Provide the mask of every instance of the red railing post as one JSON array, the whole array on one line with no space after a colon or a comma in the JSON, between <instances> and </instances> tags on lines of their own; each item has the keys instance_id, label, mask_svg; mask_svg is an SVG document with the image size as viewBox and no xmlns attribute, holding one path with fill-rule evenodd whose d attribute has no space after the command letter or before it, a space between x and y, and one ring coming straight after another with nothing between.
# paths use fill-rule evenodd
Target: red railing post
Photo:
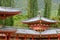
<instances>
[{"instance_id":1,"label":"red railing post","mask_svg":"<svg viewBox=\"0 0 60 40\"><path fill-rule=\"evenodd\" d=\"M60 40L60 34L58 34L58 40Z\"/></svg>"},{"instance_id":2,"label":"red railing post","mask_svg":"<svg viewBox=\"0 0 60 40\"><path fill-rule=\"evenodd\" d=\"M24 40L27 40L27 35L25 35L24 38Z\"/></svg>"},{"instance_id":3,"label":"red railing post","mask_svg":"<svg viewBox=\"0 0 60 40\"><path fill-rule=\"evenodd\" d=\"M48 40L50 40L50 36L48 36Z\"/></svg>"},{"instance_id":4,"label":"red railing post","mask_svg":"<svg viewBox=\"0 0 60 40\"><path fill-rule=\"evenodd\" d=\"M32 40L34 40L34 36L32 36Z\"/></svg>"},{"instance_id":5,"label":"red railing post","mask_svg":"<svg viewBox=\"0 0 60 40\"><path fill-rule=\"evenodd\" d=\"M19 40L18 34L17 33L16 40Z\"/></svg>"}]
</instances>

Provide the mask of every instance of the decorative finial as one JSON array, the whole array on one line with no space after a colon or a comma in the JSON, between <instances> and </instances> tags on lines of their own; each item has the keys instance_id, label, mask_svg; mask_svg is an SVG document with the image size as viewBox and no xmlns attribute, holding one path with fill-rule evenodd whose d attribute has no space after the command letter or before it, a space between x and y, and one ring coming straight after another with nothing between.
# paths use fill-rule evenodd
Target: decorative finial
<instances>
[{"instance_id":1,"label":"decorative finial","mask_svg":"<svg viewBox=\"0 0 60 40\"><path fill-rule=\"evenodd\" d=\"M41 11L37 11L40 13L41 13Z\"/></svg>"},{"instance_id":2,"label":"decorative finial","mask_svg":"<svg viewBox=\"0 0 60 40\"><path fill-rule=\"evenodd\" d=\"M38 11L38 15L36 16L41 16L41 11Z\"/></svg>"}]
</instances>

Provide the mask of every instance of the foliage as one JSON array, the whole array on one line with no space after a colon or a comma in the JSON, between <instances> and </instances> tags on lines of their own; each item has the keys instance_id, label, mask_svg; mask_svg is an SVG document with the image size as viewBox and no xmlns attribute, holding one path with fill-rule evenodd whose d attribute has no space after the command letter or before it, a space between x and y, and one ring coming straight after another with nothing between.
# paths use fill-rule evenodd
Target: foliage
<instances>
[{"instance_id":1,"label":"foliage","mask_svg":"<svg viewBox=\"0 0 60 40\"><path fill-rule=\"evenodd\" d=\"M44 17L50 18L48 17L50 17L51 9L51 0L44 0L45 6L44 13Z\"/></svg>"},{"instance_id":2,"label":"foliage","mask_svg":"<svg viewBox=\"0 0 60 40\"><path fill-rule=\"evenodd\" d=\"M6 18L5 21L5 25L8 26L13 26L14 21L13 23L13 17L8 17L10 18Z\"/></svg>"},{"instance_id":3,"label":"foliage","mask_svg":"<svg viewBox=\"0 0 60 40\"><path fill-rule=\"evenodd\" d=\"M22 14L14 16L14 26L18 26L15 28L28 28L27 25L23 24L22 21L26 19L27 19L27 14L23 15L25 14Z\"/></svg>"},{"instance_id":4,"label":"foliage","mask_svg":"<svg viewBox=\"0 0 60 40\"><path fill-rule=\"evenodd\" d=\"M31 0L33 1L29 0L28 5L28 18L31 18L37 15L38 13L38 5L37 0Z\"/></svg>"},{"instance_id":5,"label":"foliage","mask_svg":"<svg viewBox=\"0 0 60 40\"><path fill-rule=\"evenodd\" d=\"M58 16L50 18L57 21L57 23L55 24L50 25L54 27L57 26L55 27L60 28L60 16Z\"/></svg>"},{"instance_id":6,"label":"foliage","mask_svg":"<svg viewBox=\"0 0 60 40\"><path fill-rule=\"evenodd\" d=\"M57 24L59 28L60 26L60 3L59 5L57 17L54 18L56 19L57 18L58 23Z\"/></svg>"},{"instance_id":7,"label":"foliage","mask_svg":"<svg viewBox=\"0 0 60 40\"><path fill-rule=\"evenodd\" d=\"M0 6L10 7L14 6L13 3L14 5L14 0L0 0Z\"/></svg>"},{"instance_id":8,"label":"foliage","mask_svg":"<svg viewBox=\"0 0 60 40\"><path fill-rule=\"evenodd\" d=\"M60 3L59 5L58 12L57 16L60 16Z\"/></svg>"},{"instance_id":9,"label":"foliage","mask_svg":"<svg viewBox=\"0 0 60 40\"><path fill-rule=\"evenodd\" d=\"M57 23L55 24L50 25L55 27L56 26L58 28L60 28L60 3L59 6L57 16L53 17L52 18L52 19L57 21Z\"/></svg>"}]
</instances>

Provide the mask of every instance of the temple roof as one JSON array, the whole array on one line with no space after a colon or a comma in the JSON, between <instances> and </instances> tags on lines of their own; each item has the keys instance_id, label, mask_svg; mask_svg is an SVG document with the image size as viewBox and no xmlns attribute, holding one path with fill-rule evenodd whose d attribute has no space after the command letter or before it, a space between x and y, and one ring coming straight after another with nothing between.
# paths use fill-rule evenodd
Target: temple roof
<instances>
[{"instance_id":1,"label":"temple roof","mask_svg":"<svg viewBox=\"0 0 60 40\"><path fill-rule=\"evenodd\" d=\"M56 28L52 29L50 29L40 32L34 30L21 28L2 28L4 29L0 29L0 31L1 33L1 30L6 31L12 31L16 30L16 33L19 34L31 34L36 35L34 34L39 35L44 35L55 34L59 34L60 33L60 29Z\"/></svg>"},{"instance_id":2,"label":"temple roof","mask_svg":"<svg viewBox=\"0 0 60 40\"><path fill-rule=\"evenodd\" d=\"M60 29L49 29L51 30L47 30L43 32L41 32L42 35L49 34L59 34L60 33Z\"/></svg>"},{"instance_id":3,"label":"temple roof","mask_svg":"<svg viewBox=\"0 0 60 40\"><path fill-rule=\"evenodd\" d=\"M16 33L28 34L34 34L41 35L39 34L44 35L55 34L56 34L60 33L60 30L59 32L60 29L52 29L47 30L40 32L34 30L26 29L17 29L17 32Z\"/></svg>"},{"instance_id":4,"label":"temple roof","mask_svg":"<svg viewBox=\"0 0 60 40\"><path fill-rule=\"evenodd\" d=\"M14 31L18 34L36 34L37 35L41 33L34 30L21 28L14 28L12 27L11 29L11 26L5 26L5 28L0 28L0 32L12 32L10 31L14 32Z\"/></svg>"},{"instance_id":5,"label":"temple roof","mask_svg":"<svg viewBox=\"0 0 60 40\"><path fill-rule=\"evenodd\" d=\"M20 10L15 9L17 8L5 7L0 7L0 12L19 12Z\"/></svg>"},{"instance_id":6,"label":"temple roof","mask_svg":"<svg viewBox=\"0 0 60 40\"><path fill-rule=\"evenodd\" d=\"M34 30L26 29L17 29L17 32L15 33L27 34L37 34L37 35L41 33Z\"/></svg>"},{"instance_id":7,"label":"temple roof","mask_svg":"<svg viewBox=\"0 0 60 40\"><path fill-rule=\"evenodd\" d=\"M6 17L10 17L21 13L21 11L16 8L8 7L0 7L0 19L3 19L1 20L8 18Z\"/></svg>"},{"instance_id":8,"label":"temple roof","mask_svg":"<svg viewBox=\"0 0 60 40\"><path fill-rule=\"evenodd\" d=\"M16 32L16 29L14 28L7 27L5 28L0 28L0 32L2 33L3 32L4 33L5 32L9 33L7 32Z\"/></svg>"},{"instance_id":9,"label":"temple roof","mask_svg":"<svg viewBox=\"0 0 60 40\"><path fill-rule=\"evenodd\" d=\"M43 17L38 16L27 20L21 21L24 23L34 22L40 20L47 22L51 22L54 23L58 21L53 20Z\"/></svg>"}]
</instances>

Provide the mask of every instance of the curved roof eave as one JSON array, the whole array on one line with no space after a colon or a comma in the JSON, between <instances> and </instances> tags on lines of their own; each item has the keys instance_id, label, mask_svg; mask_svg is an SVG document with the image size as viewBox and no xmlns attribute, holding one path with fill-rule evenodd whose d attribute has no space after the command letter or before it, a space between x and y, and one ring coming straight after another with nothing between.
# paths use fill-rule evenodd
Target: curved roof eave
<instances>
[{"instance_id":1,"label":"curved roof eave","mask_svg":"<svg viewBox=\"0 0 60 40\"><path fill-rule=\"evenodd\" d=\"M25 29L17 29L17 32L16 33L28 34L34 34L39 35L41 33L33 30Z\"/></svg>"},{"instance_id":2,"label":"curved roof eave","mask_svg":"<svg viewBox=\"0 0 60 40\"><path fill-rule=\"evenodd\" d=\"M60 30L60 29L50 29L51 30L47 30L43 32L41 32L41 35L45 35L52 34L59 34L60 32L59 30Z\"/></svg>"},{"instance_id":3,"label":"curved roof eave","mask_svg":"<svg viewBox=\"0 0 60 40\"><path fill-rule=\"evenodd\" d=\"M42 17L37 17L39 16L26 20L22 21L24 23L34 22L40 20L47 22L53 23L57 23L57 21L49 19Z\"/></svg>"},{"instance_id":4,"label":"curved roof eave","mask_svg":"<svg viewBox=\"0 0 60 40\"><path fill-rule=\"evenodd\" d=\"M0 7L0 12L20 12L20 10L16 9L17 8L5 7Z\"/></svg>"}]
</instances>

